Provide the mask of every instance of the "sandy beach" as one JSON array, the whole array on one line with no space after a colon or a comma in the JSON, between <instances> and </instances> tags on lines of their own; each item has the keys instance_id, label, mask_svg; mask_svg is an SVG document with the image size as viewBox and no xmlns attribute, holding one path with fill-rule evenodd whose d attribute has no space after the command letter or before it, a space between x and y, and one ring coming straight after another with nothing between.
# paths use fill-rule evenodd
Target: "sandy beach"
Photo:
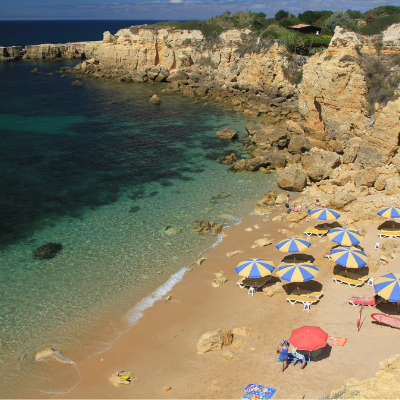
<instances>
[{"instance_id":1,"label":"sandy beach","mask_svg":"<svg viewBox=\"0 0 400 400\"><path fill-rule=\"evenodd\" d=\"M338 284L332 281L334 262L322 257L333 246L329 238L310 237L311 247L303 253L314 257L320 272L314 281L299 284L300 288L322 289L324 293L319 302L313 305L310 312L304 311L301 304L290 305L286 300L286 293L279 293L269 298L260 290L253 296L248 295L248 291L237 286L238 276L234 269L240 261L250 258L262 258L273 261L277 267L287 254L278 251L274 246L281 240L294 235L304 236L304 229L318 222L308 217L300 227L290 228L283 214L283 205L274 207L274 212L267 218L253 214L244 218L240 224L225 230L223 240L204 254L207 259L200 265L194 264L179 283L170 291L171 301L160 300L144 312L143 317L114 343L108 351L91 357L77 364L80 377L71 378L70 387L74 387L71 391L55 398L240 398L244 395L243 389L250 383L276 388L275 398L319 398L340 387L347 378L365 379L373 376L378 369L379 361L399 352L398 330L373 324L369 315L377 309L364 307L361 329L357 331L358 308L347 303L352 295L373 295L373 288L366 286L352 288L344 284ZM345 346L326 347L321 356L307 365L304 372L300 371L300 364L292 365L281 375L276 348L280 338L288 338L293 330L304 325L318 325L331 336L347 338ZM245 345L235 351L229 346L222 350L198 355L196 345L202 333L218 329L231 330L238 327L252 328L251 338L235 336L245 341ZM373 249L378 239L377 230L378 222L367 226L362 246L372 259L378 259L380 252ZM130 385L114 387L108 378L118 370L133 371L138 380ZM371 275L377 277L389 272L399 271L394 259ZM214 288L210 284L218 271L223 271L227 281L222 287ZM274 239L273 245L252 248L254 241L265 236ZM226 361L221 355L227 350L233 351L238 359ZM380 311L396 314L396 308L382 307ZM288 293L296 288L296 284L284 285ZM225 255L236 250L244 252L232 257ZM282 221L270 221L275 215L282 215ZM168 392L162 392L165 385L172 387ZM381 244L388 239L380 239Z\"/></svg>"}]
</instances>

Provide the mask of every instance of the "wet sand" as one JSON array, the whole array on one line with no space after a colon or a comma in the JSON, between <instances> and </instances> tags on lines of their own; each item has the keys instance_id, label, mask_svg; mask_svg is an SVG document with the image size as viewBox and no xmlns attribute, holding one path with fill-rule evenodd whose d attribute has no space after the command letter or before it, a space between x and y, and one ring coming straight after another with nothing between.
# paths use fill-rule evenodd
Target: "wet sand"
<instances>
[{"instance_id":1,"label":"wet sand","mask_svg":"<svg viewBox=\"0 0 400 400\"><path fill-rule=\"evenodd\" d=\"M203 255L208 259L201 265L195 265L170 292L171 301L160 300L144 312L143 317L114 343L111 349L78 363L79 378L71 378L70 387L76 386L69 392L54 398L240 398L245 394L243 390L250 382L278 389L273 398L321 398L330 391L340 387L347 378L365 379L374 376L380 361L400 351L398 330L371 324L370 313L383 311L395 314L397 309L385 307L380 310L365 307L362 314L362 325L359 333L356 325L360 309L347 304L352 295L373 295L373 289L366 285L355 288L332 282L334 263L322 257L333 245L328 238L310 237L312 246L302 253L315 257L314 263L321 270L315 280L299 284L300 288L322 289L324 293L319 302L313 305L310 312L304 311L301 304L290 305L286 300L286 292L268 298L261 290L251 297L246 289L240 289L236 283L239 278L234 269L240 261L250 258L262 258L273 261L277 267L287 254L278 251L275 246L279 241L295 234L302 235L307 226L315 226L318 222L309 218L299 228L290 228L282 214L283 204L266 221L263 216L249 215L239 224L224 231L224 240ZM331 335L349 339L344 347L326 347L320 358L310 363L301 373L299 365L290 365L282 375L276 349L280 338L289 338L291 331L304 325L318 325ZM220 328L232 330L237 327L253 328L251 338L235 337L246 341L245 346L235 351L229 346L221 351L198 354L196 346L201 334ZM366 234L362 245L371 258L377 259L379 252L374 250L378 223L366 226ZM118 370L134 371L138 381L129 385L114 387L108 378ZM400 272L395 259L372 275L377 277L389 272ZM211 283L218 271L223 271L228 281L219 288L212 288ZM275 240L271 246L252 248L254 241L266 236ZM228 361L221 357L227 349L237 354L237 359ZM239 249L244 252L229 258L225 254ZM289 293L296 288L296 283L284 286ZM273 215L282 215L282 221L271 222ZM162 392L165 385L172 387L168 392ZM291 232L282 233L283 227ZM382 245L385 239L379 239Z\"/></svg>"}]
</instances>

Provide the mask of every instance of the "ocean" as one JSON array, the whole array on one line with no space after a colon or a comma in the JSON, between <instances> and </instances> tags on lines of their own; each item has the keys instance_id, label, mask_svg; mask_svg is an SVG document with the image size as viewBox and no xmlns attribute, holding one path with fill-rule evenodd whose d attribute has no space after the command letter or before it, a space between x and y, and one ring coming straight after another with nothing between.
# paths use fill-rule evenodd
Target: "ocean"
<instances>
[{"instance_id":1,"label":"ocean","mask_svg":"<svg viewBox=\"0 0 400 400\"><path fill-rule=\"evenodd\" d=\"M242 217L252 211L256 200L273 186L274 176L257 173L231 173L228 166L218 161L232 152L247 158L245 124L251 121L222 104L202 99L162 94L165 84L143 84L84 78L85 86L72 86L73 76L61 76L60 67L76 65L76 60L0 62L0 82L3 94L0 101L0 166L2 172L0 182L0 398L33 398L49 393L62 393L71 390L63 383L70 374L79 381L78 361L109 348L117 337L138 321L144 310L166 294L203 252L221 240L221 236L201 235L192 230L199 221L213 221L227 227L238 223ZM0 46L95 40L101 40L103 30L115 33L118 29L150 21L16 21L0 23ZM56 347L61 353L59 365L35 361L35 354L45 347ZM48 243L59 243L63 248L53 259L38 259L34 257L37 248ZM238 131L241 139L237 141L225 141L215 138L215 132L228 126ZM154 92L162 98L161 105L148 102ZM14 26L4 37L5 26ZM30 73L36 67L40 74Z\"/></svg>"}]
</instances>

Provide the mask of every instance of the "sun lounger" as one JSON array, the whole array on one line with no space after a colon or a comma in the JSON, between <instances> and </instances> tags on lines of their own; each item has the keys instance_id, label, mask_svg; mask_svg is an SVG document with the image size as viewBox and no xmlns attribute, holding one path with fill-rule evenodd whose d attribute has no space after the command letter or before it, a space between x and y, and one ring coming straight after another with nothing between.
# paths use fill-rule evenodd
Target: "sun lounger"
<instances>
[{"instance_id":1,"label":"sun lounger","mask_svg":"<svg viewBox=\"0 0 400 400\"><path fill-rule=\"evenodd\" d=\"M316 291L312 292L307 290L299 289L291 293L291 295L296 295L306 297L320 297L324 294L323 293L322 291Z\"/></svg>"},{"instance_id":2,"label":"sun lounger","mask_svg":"<svg viewBox=\"0 0 400 400\"><path fill-rule=\"evenodd\" d=\"M352 296L349 301L350 304L354 306L367 305L365 306L372 307L376 307L377 304L379 304L379 302L376 298L375 296L365 296L367 297L359 296Z\"/></svg>"},{"instance_id":3,"label":"sun lounger","mask_svg":"<svg viewBox=\"0 0 400 400\"><path fill-rule=\"evenodd\" d=\"M307 236L316 235L319 237L321 237L326 234L329 230L329 228L324 228L308 227L304 232Z\"/></svg>"},{"instance_id":4,"label":"sun lounger","mask_svg":"<svg viewBox=\"0 0 400 400\"><path fill-rule=\"evenodd\" d=\"M351 271L346 270L341 273L338 274L340 275L349 278L354 279L361 280L365 282L369 280L370 276L368 275L361 275L355 272L351 272Z\"/></svg>"},{"instance_id":5,"label":"sun lounger","mask_svg":"<svg viewBox=\"0 0 400 400\"><path fill-rule=\"evenodd\" d=\"M292 305L298 302L303 304L303 311L310 311L311 305L312 304L318 301L319 301L319 297L309 297L298 295L290 294L286 299Z\"/></svg>"},{"instance_id":6,"label":"sun lounger","mask_svg":"<svg viewBox=\"0 0 400 400\"><path fill-rule=\"evenodd\" d=\"M400 230L389 230L385 229L384 231L383 229L379 231L378 234L380 238L389 238L400 237Z\"/></svg>"},{"instance_id":7,"label":"sun lounger","mask_svg":"<svg viewBox=\"0 0 400 400\"><path fill-rule=\"evenodd\" d=\"M365 282L361 280L356 279L352 279L341 275L335 275L333 278L333 280L337 283L345 283L352 287L362 286Z\"/></svg>"}]
</instances>

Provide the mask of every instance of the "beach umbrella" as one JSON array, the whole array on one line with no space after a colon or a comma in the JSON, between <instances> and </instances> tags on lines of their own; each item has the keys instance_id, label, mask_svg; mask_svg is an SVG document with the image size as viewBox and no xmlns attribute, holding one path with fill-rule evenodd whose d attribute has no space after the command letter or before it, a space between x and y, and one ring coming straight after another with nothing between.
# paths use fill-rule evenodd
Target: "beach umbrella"
<instances>
[{"instance_id":1,"label":"beach umbrella","mask_svg":"<svg viewBox=\"0 0 400 400\"><path fill-rule=\"evenodd\" d=\"M328 334L319 327L315 326L303 326L303 327L293 330L288 342L299 350L313 351L326 346Z\"/></svg>"},{"instance_id":2,"label":"beach umbrella","mask_svg":"<svg viewBox=\"0 0 400 400\"><path fill-rule=\"evenodd\" d=\"M297 237L292 237L294 238L290 238L283 240L276 245L277 249L283 252L289 253L293 253L300 252L306 249L311 246L311 243L304 239Z\"/></svg>"},{"instance_id":3,"label":"beach umbrella","mask_svg":"<svg viewBox=\"0 0 400 400\"><path fill-rule=\"evenodd\" d=\"M379 215L385 218L399 218L400 216L400 207L392 206L393 207L388 207L381 210L377 213ZM393 230L394 228L394 220L393 222Z\"/></svg>"},{"instance_id":4,"label":"beach umbrella","mask_svg":"<svg viewBox=\"0 0 400 400\"><path fill-rule=\"evenodd\" d=\"M374 281L374 289L377 295L378 295L384 299L393 302L400 302L400 273L390 273L383 276Z\"/></svg>"},{"instance_id":5,"label":"beach umbrella","mask_svg":"<svg viewBox=\"0 0 400 400\"><path fill-rule=\"evenodd\" d=\"M283 264L278 267L277 275L283 280L290 282L305 282L310 280L314 278L319 272L317 267L310 263L293 263L289 264Z\"/></svg>"},{"instance_id":6,"label":"beach umbrella","mask_svg":"<svg viewBox=\"0 0 400 400\"><path fill-rule=\"evenodd\" d=\"M400 216L400 207L392 206L393 207L388 207L381 210L377 213L379 215L385 218L399 218Z\"/></svg>"},{"instance_id":7,"label":"beach umbrella","mask_svg":"<svg viewBox=\"0 0 400 400\"><path fill-rule=\"evenodd\" d=\"M270 275L275 268L273 262L258 258L259 259L248 259L239 263L235 270L239 275L248 278L261 278Z\"/></svg>"},{"instance_id":8,"label":"beach umbrella","mask_svg":"<svg viewBox=\"0 0 400 400\"><path fill-rule=\"evenodd\" d=\"M351 246L340 246L335 248L330 251L330 255L331 259L335 261L338 264L343 266L347 268L360 268L366 266L368 258L367 254L363 251L355 247Z\"/></svg>"},{"instance_id":9,"label":"beach umbrella","mask_svg":"<svg viewBox=\"0 0 400 400\"><path fill-rule=\"evenodd\" d=\"M340 214L333 210L328 208L317 208L316 210L312 210L310 213L311 217L320 220L329 221L327 220L331 221L335 220L340 217Z\"/></svg>"},{"instance_id":10,"label":"beach umbrella","mask_svg":"<svg viewBox=\"0 0 400 400\"><path fill-rule=\"evenodd\" d=\"M361 234L355 229L339 227L340 228L334 228L329 230L327 235L329 239L336 243L340 245L349 246L353 246L359 244L363 238Z\"/></svg>"},{"instance_id":11,"label":"beach umbrella","mask_svg":"<svg viewBox=\"0 0 400 400\"><path fill-rule=\"evenodd\" d=\"M300 252L306 249L311 246L310 242L304 239L297 237L292 237L294 238L290 238L283 240L276 245L276 247L279 251L289 253L295 253ZM294 262L295 260L295 254L294 256Z\"/></svg>"}]
</instances>

